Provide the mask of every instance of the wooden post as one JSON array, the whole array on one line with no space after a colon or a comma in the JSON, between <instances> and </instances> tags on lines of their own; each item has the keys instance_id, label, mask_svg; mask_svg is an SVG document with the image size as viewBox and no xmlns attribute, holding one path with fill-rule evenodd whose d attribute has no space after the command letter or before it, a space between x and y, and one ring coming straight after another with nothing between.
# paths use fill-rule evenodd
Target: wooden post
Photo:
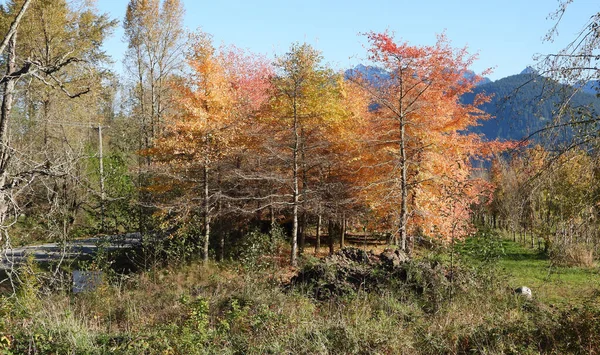
<instances>
[{"instance_id":1,"label":"wooden post","mask_svg":"<svg viewBox=\"0 0 600 355\"><path fill-rule=\"evenodd\" d=\"M329 253L331 256L334 252L334 234L335 236L334 229L333 220L329 219L328 224L328 237L329 249Z\"/></svg>"},{"instance_id":2,"label":"wooden post","mask_svg":"<svg viewBox=\"0 0 600 355\"><path fill-rule=\"evenodd\" d=\"M344 248L345 246L346 224L347 225L345 216L345 212L343 215L342 222L342 224L340 238L340 249Z\"/></svg>"},{"instance_id":3,"label":"wooden post","mask_svg":"<svg viewBox=\"0 0 600 355\"><path fill-rule=\"evenodd\" d=\"M315 252L315 256L316 254L317 256L321 246L321 241L320 230L321 226L322 216L319 214L317 217L316 233Z\"/></svg>"}]
</instances>

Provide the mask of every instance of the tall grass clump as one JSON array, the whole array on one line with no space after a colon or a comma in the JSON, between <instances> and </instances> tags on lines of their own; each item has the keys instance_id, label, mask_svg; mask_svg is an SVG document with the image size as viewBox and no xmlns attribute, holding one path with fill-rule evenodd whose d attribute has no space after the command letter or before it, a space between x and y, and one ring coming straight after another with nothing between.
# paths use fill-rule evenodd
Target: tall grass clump
<instances>
[{"instance_id":1,"label":"tall grass clump","mask_svg":"<svg viewBox=\"0 0 600 355\"><path fill-rule=\"evenodd\" d=\"M581 243L554 243L549 251L549 257L553 265L565 267L579 267L590 268L594 266L594 251L591 246Z\"/></svg>"}]
</instances>

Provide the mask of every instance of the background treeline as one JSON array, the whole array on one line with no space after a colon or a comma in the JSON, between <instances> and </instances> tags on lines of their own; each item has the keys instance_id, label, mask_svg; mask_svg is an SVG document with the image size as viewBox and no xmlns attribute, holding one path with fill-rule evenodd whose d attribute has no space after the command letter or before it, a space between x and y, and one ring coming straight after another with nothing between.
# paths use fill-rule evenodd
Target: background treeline
<instances>
[{"instance_id":1,"label":"background treeline","mask_svg":"<svg viewBox=\"0 0 600 355\"><path fill-rule=\"evenodd\" d=\"M566 243L596 245L598 208L596 123L598 100L531 72L489 83L468 70L474 59L465 49L453 48L443 34L432 47L396 43L388 33L367 33L367 60L375 65L341 73L329 68L319 52L307 44L293 43L287 52L272 59L230 46L215 47L209 33L185 33L182 24L184 10L179 0L130 0L123 24L128 47L123 75L114 74L101 45L117 24L85 1L13 1L2 6L2 33L9 33L1 61L4 68L2 117L1 212L5 242L15 244L43 240L59 240L98 233L113 234L138 231L179 245L193 255L225 257L225 249L254 227L275 233L280 226L291 242L291 261L306 248L307 240L332 244L335 234L343 247L346 231L377 232L409 252L417 238L449 241L472 234L478 216L514 233L526 232L534 239L543 239L546 250ZM517 149L517 142L490 140L498 138L520 138L550 125L554 127L544 148ZM515 135L492 134L490 115L521 117ZM18 19L17 31L8 31Z\"/></svg>"},{"instance_id":2,"label":"background treeline","mask_svg":"<svg viewBox=\"0 0 600 355\"><path fill-rule=\"evenodd\" d=\"M497 186L494 195L494 200L489 206L486 217L489 226L506 230L514 240L549 253L552 261L560 265L592 266L599 250L600 237L598 225L599 221L600 188L599 181L600 168L597 150L574 147L559 154L545 149L538 145L511 156L504 156L494 160L490 174L492 182Z\"/></svg>"}]
</instances>

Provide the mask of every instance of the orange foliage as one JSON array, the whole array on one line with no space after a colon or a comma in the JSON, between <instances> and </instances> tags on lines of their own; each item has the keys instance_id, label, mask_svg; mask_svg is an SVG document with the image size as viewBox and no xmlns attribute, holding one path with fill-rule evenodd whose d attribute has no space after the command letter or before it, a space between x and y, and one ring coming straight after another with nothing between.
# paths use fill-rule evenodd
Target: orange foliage
<instances>
[{"instance_id":1,"label":"orange foliage","mask_svg":"<svg viewBox=\"0 0 600 355\"><path fill-rule=\"evenodd\" d=\"M244 147L242 131L248 123L248 119L267 101L271 67L263 57L250 54L232 46L217 49L212 46L212 37L203 33L198 33L192 36L186 58L190 71L189 77L171 81L171 85L175 92L175 109L173 114L167 118L167 124L162 136L155 143L155 147L144 152L153 156L158 163L184 180L200 173L201 167L216 168L222 160Z\"/></svg>"},{"instance_id":2,"label":"orange foliage","mask_svg":"<svg viewBox=\"0 0 600 355\"><path fill-rule=\"evenodd\" d=\"M264 58L248 54L234 47L213 48L210 36L200 34L194 37L187 59L191 71L189 77L172 83L177 93L177 112L171 116L163 136L148 153L179 177L191 177L190 182L203 171L205 182L207 171L229 164L227 169L240 169L238 176L246 179L235 183L236 189L259 192L253 209L262 210L261 200L278 209L293 208L294 219L293 234L297 233L299 212L323 214L334 219L339 209L353 207L376 216L380 224L409 235L422 234L447 240L463 237L473 231L470 223L472 205L491 198L493 184L473 177L473 162L514 146L513 142L485 142L480 135L469 133L467 129L490 117L477 107L490 98L479 94L472 104L461 103L461 96L471 91L481 78L466 73L475 59L465 48L455 50L443 34L435 45L419 47L397 42L387 33L369 33L369 59L384 69L386 73L373 82L357 76L348 81L321 65L320 53L305 45L293 46L291 52L277 61L277 74Z\"/></svg>"},{"instance_id":3,"label":"orange foliage","mask_svg":"<svg viewBox=\"0 0 600 355\"><path fill-rule=\"evenodd\" d=\"M386 70L386 75L381 75L373 84L360 79L354 80L370 94L374 109L367 122L368 128L362 134L363 152L356 162L359 173L357 180L363 183L362 197L381 218L396 220L400 227L404 224L409 236L419 233L448 240L453 237L462 237L473 231L470 222L470 208L472 204L478 202L482 194L490 195L491 185L480 179L472 179L472 160L485 158L491 153L510 147L512 143L486 142L478 135L465 132L469 128L490 117L477 107L490 98L478 94L473 104L465 104L460 101L462 95L471 91L481 77L467 75L468 69L476 58L469 55L466 48L454 49L444 35L439 35L436 45L419 47L403 43L396 43L389 33L372 33L366 35L370 43L369 59ZM403 201L407 206L404 218L401 209Z\"/></svg>"}]
</instances>

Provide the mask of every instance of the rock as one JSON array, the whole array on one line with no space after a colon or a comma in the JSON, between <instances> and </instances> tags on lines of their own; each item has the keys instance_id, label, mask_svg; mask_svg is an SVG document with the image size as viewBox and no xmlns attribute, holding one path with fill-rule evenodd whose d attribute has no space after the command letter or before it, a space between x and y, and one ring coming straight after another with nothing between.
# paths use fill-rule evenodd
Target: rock
<instances>
[{"instance_id":1,"label":"rock","mask_svg":"<svg viewBox=\"0 0 600 355\"><path fill-rule=\"evenodd\" d=\"M532 299L532 293L531 289L525 286L521 286L515 290L515 293L529 300Z\"/></svg>"},{"instance_id":2,"label":"rock","mask_svg":"<svg viewBox=\"0 0 600 355\"><path fill-rule=\"evenodd\" d=\"M102 283L104 278L103 272L99 271L91 271L73 270L72 275L73 280L72 291L74 294L85 292L93 291L99 287Z\"/></svg>"},{"instance_id":3,"label":"rock","mask_svg":"<svg viewBox=\"0 0 600 355\"><path fill-rule=\"evenodd\" d=\"M353 262L355 263L372 265L371 264L375 263L373 251L367 252L361 249L355 248L345 248L340 250L328 258L331 261L347 263Z\"/></svg>"},{"instance_id":4,"label":"rock","mask_svg":"<svg viewBox=\"0 0 600 355\"><path fill-rule=\"evenodd\" d=\"M317 300L324 301L361 292L373 293L378 295L391 293L402 298L406 297L406 292L412 292L423 301L423 309L427 312L436 312L449 295L462 289L472 281L468 273L463 273L460 269L454 268L451 272L444 264L437 261L424 259L414 260L400 250L386 249L380 254L376 254L355 248L344 248L333 255L319 260L309 260L283 287L288 290L295 288L302 290Z\"/></svg>"},{"instance_id":5,"label":"rock","mask_svg":"<svg viewBox=\"0 0 600 355\"><path fill-rule=\"evenodd\" d=\"M399 250L385 249L379 256L380 262L389 270L397 268L404 263L410 260L407 254Z\"/></svg>"}]
</instances>

